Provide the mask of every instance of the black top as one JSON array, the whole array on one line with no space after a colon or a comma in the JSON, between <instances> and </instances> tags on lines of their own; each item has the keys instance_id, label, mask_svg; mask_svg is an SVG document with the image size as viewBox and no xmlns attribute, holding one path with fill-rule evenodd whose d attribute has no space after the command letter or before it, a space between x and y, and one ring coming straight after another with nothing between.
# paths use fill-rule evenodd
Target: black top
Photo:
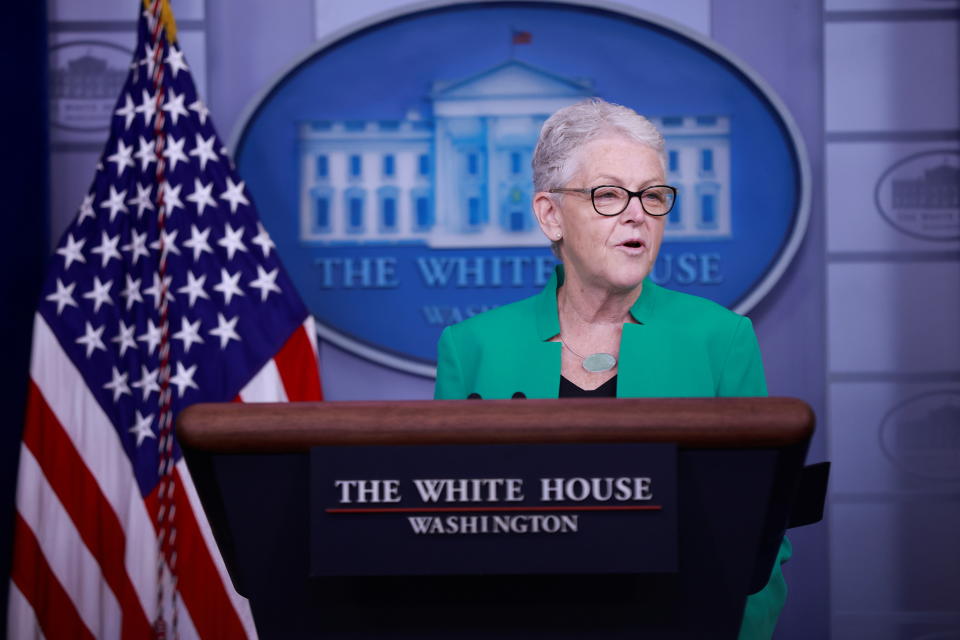
<instances>
[{"instance_id":1,"label":"black top","mask_svg":"<svg viewBox=\"0 0 960 640\"><path fill-rule=\"evenodd\" d=\"M586 390L579 387L561 375L559 389L559 398L579 398L606 397L615 398L617 387L617 376L615 375L594 390Z\"/></svg>"}]
</instances>

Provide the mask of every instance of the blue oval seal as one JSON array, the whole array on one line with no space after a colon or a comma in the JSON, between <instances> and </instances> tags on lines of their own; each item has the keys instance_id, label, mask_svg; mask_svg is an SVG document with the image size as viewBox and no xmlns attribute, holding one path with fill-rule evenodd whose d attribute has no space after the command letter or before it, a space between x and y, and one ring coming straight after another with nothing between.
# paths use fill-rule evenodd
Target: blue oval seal
<instances>
[{"instance_id":1,"label":"blue oval seal","mask_svg":"<svg viewBox=\"0 0 960 640\"><path fill-rule=\"evenodd\" d=\"M237 163L298 288L317 319L320 337L376 362L421 375L433 376L437 339L444 326L540 291L556 263L532 215L531 155L542 122L557 109L593 95L631 107L650 118L663 131L668 151L668 181L680 191L652 277L663 286L710 298L743 314L773 287L800 245L808 216L809 182L804 148L788 114L759 79L736 60L696 34L641 13L563 3L499 2L432 6L388 14L325 41L285 73L249 109L235 144Z\"/></svg>"}]
</instances>

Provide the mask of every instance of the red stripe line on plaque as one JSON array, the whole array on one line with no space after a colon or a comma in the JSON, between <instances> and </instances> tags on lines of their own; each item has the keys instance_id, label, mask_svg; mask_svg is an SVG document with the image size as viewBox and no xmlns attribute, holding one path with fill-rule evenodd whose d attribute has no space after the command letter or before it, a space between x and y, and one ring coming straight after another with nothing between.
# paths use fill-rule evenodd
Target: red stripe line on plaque
<instances>
[{"instance_id":1,"label":"red stripe line on plaque","mask_svg":"<svg viewBox=\"0 0 960 640\"><path fill-rule=\"evenodd\" d=\"M580 506L561 506L499 507L435 507L413 508L329 508L324 511L328 513L421 513L440 512L560 512L583 511L645 511L662 510L662 505L611 505L607 506L595 505L584 505Z\"/></svg>"},{"instance_id":2,"label":"red stripe line on plaque","mask_svg":"<svg viewBox=\"0 0 960 640\"><path fill-rule=\"evenodd\" d=\"M44 636L50 640L63 638L86 639L94 640L94 636L85 625L71 599L52 571L33 532L18 512L14 524L14 536L17 552L14 556L11 571L11 579L32 607Z\"/></svg>"},{"instance_id":3,"label":"red stripe line on plaque","mask_svg":"<svg viewBox=\"0 0 960 640\"><path fill-rule=\"evenodd\" d=\"M97 562L104 579L116 598L123 615L121 633L123 638L141 638L149 636L152 630L125 566L126 538L123 528L111 506L101 492L93 476L68 437L34 382L30 380L23 442L35 457L57 498L73 522L84 543Z\"/></svg>"}]
</instances>

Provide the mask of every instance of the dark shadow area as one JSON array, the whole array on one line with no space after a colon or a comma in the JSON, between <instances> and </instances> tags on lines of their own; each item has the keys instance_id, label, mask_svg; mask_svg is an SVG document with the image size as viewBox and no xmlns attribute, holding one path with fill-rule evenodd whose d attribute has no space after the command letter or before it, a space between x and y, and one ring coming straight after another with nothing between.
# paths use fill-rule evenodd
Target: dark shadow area
<instances>
[{"instance_id":1,"label":"dark shadow area","mask_svg":"<svg viewBox=\"0 0 960 640\"><path fill-rule=\"evenodd\" d=\"M4 309L0 317L0 334L4 339L4 359L0 382L0 403L5 413L0 431L0 624L0 637L5 636L9 578L11 566L15 484L29 371L30 340L33 314L38 300L48 248L48 163L49 153L47 123L47 30L45 1L12 4L6 11L9 29L0 46L0 70L7 84L6 99L0 102L0 120L6 124L5 148L0 157L0 193L4 194L4 241L0 259L0 297Z\"/></svg>"}]
</instances>

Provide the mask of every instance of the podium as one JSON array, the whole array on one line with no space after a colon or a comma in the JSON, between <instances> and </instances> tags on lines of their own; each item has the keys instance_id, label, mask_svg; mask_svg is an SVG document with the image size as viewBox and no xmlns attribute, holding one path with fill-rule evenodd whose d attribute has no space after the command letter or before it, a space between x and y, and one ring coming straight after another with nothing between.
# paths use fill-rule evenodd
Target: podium
<instances>
[{"instance_id":1,"label":"podium","mask_svg":"<svg viewBox=\"0 0 960 640\"><path fill-rule=\"evenodd\" d=\"M735 638L747 595L764 587L791 516L814 426L813 412L803 401L786 398L721 398L717 399L646 399L492 400L262 404L199 404L186 409L177 420L178 438L235 587L250 600L260 638ZM593 443L676 443L677 571L624 574L310 576L310 498L310 450L315 447L408 447Z\"/></svg>"}]
</instances>

